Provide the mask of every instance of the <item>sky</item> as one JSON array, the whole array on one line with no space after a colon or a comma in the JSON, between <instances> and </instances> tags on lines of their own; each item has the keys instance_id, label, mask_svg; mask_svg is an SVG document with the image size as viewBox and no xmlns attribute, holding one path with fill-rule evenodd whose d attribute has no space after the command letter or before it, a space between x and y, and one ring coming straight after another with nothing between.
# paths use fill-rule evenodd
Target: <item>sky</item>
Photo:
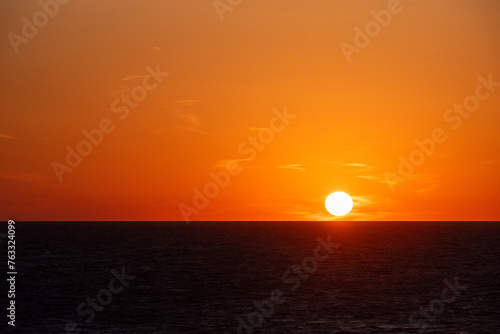
<instances>
[{"instance_id":1,"label":"sky","mask_svg":"<svg viewBox=\"0 0 500 334\"><path fill-rule=\"evenodd\" d=\"M16 1L0 2L0 153L0 219L35 220L387 220L500 220L500 114L500 3L495 0L422 0L416 1L274 0L231 1L194 0ZM331 216L324 207L324 199L335 190L347 192L355 202L352 212L342 217Z\"/></svg>"}]
</instances>

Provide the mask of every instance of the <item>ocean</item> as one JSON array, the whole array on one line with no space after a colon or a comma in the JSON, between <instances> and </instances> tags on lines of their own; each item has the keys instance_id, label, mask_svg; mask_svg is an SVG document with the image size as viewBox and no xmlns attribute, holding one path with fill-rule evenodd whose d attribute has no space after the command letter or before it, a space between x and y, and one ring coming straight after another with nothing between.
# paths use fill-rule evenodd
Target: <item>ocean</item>
<instances>
[{"instance_id":1,"label":"ocean","mask_svg":"<svg viewBox=\"0 0 500 334\"><path fill-rule=\"evenodd\" d=\"M16 237L15 328L7 325L8 318L2 315L5 332L38 334L61 333L403 333L500 333L500 222L192 222L188 224L181 222L16 222ZM6 260L6 239L2 239L2 260ZM2 297L2 308L7 315L7 300ZM7 287L2 279L2 295L6 295Z\"/></svg>"}]
</instances>

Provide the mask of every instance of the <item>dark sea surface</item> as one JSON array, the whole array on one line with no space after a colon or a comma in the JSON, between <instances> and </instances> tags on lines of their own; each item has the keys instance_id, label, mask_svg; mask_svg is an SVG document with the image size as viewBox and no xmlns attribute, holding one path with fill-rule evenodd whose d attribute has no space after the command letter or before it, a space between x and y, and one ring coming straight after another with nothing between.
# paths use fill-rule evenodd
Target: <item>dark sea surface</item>
<instances>
[{"instance_id":1,"label":"dark sea surface","mask_svg":"<svg viewBox=\"0 0 500 334\"><path fill-rule=\"evenodd\" d=\"M189 224L167 222L16 222L16 329L6 326L6 285L2 279L2 332L21 333L296 333L500 333L500 223L490 222L193 222ZM5 261L7 239L3 239L1 260ZM124 271L128 277L121 282L115 278Z\"/></svg>"}]
</instances>

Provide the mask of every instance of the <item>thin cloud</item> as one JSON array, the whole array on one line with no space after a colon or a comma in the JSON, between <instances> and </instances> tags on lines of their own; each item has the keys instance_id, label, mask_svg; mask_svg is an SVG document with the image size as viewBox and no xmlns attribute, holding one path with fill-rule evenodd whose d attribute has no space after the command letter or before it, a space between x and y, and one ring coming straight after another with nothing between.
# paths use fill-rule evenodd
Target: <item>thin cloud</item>
<instances>
[{"instance_id":1,"label":"thin cloud","mask_svg":"<svg viewBox=\"0 0 500 334\"><path fill-rule=\"evenodd\" d=\"M131 90L128 88L123 88L116 90L112 92L111 91L110 97L115 98L120 98L122 95L123 94L127 93Z\"/></svg>"},{"instance_id":2,"label":"thin cloud","mask_svg":"<svg viewBox=\"0 0 500 334\"><path fill-rule=\"evenodd\" d=\"M301 164L285 164L287 165L283 165L277 166L277 168L284 169L294 170L304 172L306 171L305 168L303 168Z\"/></svg>"},{"instance_id":3,"label":"thin cloud","mask_svg":"<svg viewBox=\"0 0 500 334\"><path fill-rule=\"evenodd\" d=\"M196 114L182 110L173 110L172 113L176 118L172 121L173 125L168 129L164 131L170 132L175 131L186 131L198 133L208 135L208 133L199 129L202 123L201 122Z\"/></svg>"},{"instance_id":4,"label":"thin cloud","mask_svg":"<svg viewBox=\"0 0 500 334\"><path fill-rule=\"evenodd\" d=\"M181 110L176 110L175 109L174 114L180 118L181 124L178 125L184 126L190 128L197 128L201 126L201 123L198 117L198 116L193 113L188 112Z\"/></svg>"},{"instance_id":5,"label":"thin cloud","mask_svg":"<svg viewBox=\"0 0 500 334\"><path fill-rule=\"evenodd\" d=\"M162 109L166 110L171 116L168 120L168 128L158 129L153 130L152 134L161 135L166 134L170 137L173 133L180 132L186 132L184 131L199 133L199 134L208 135L208 133L199 129L201 127L202 123L199 118L195 113L189 112L181 109L177 109L171 110L172 106L163 106Z\"/></svg>"},{"instance_id":6,"label":"thin cloud","mask_svg":"<svg viewBox=\"0 0 500 334\"><path fill-rule=\"evenodd\" d=\"M149 75L130 75L121 79L123 81L135 80L144 78L145 77Z\"/></svg>"},{"instance_id":7,"label":"thin cloud","mask_svg":"<svg viewBox=\"0 0 500 334\"><path fill-rule=\"evenodd\" d=\"M354 162L348 163L337 161L331 161L329 162L337 166L342 167L346 169L345 173L356 173L355 177L376 182L382 183L386 183L385 176L380 174L374 173L375 167L369 165L364 163Z\"/></svg>"},{"instance_id":8,"label":"thin cloud","mask_svg":"<svg viewBox=\"0 0 500 334\"><path fill-rule=\"evenodd\" d=\"M0 133L0 138L12 140L20 140L21 138L13 136L8 135L6 134Z\"/></svg>"},{"instance_id":9,"label":"thin cloud","mask_svg":"<svg viewBox=\"0 0 500 334\"><path fill-rule=\"evenodd\" d=\"M370 175L363 174L359 175L356 175L357 178L360 178L376 182L383 183L387 183L387 180L385 176L384 175L376 174Z\"/></svg>"},{"instance_id":10,"label":"thin cloud","mask_svg":"<svg viewBox=\"0 0 500 334\"><path fill-rule=\"evenodd\" d=\"M379 200L372 196L356 195L351 195L354 204L351 212L344 216L332 216L326 210L318 210L309 214L307 218L313 219L331 221L354 220L378 220L386 218L390 213L380 209L391 203L387 200ZM324 198L318 197L313 203L323 203Z\"/></svg>"},{"instance_id":11,"label":"thin cloud","mask_svg":"<svg viewBox=\"0 0 500 334\"><path fill-rule=\"evenodd\" d=\"M297 220L310 221L365 221L380 220L387 219L392 213L384 211L362 212L356 212L355 208L351 212L344 216L334 216L330 214L326 211L319 211L314 212L310 211L291 211L283 212L284 214L288 214L297 217Z\"/></svg>"},{"instance_id":12,"label":"thin cloud","mask_svg":"<svg viewBox=\"0 0 500 334\"><path fill-rule=\"evenodd\" d=\"M367 179L370 180L379 181L380 179L380 177L371 175L356 175L356 177L361 178Z\"/></svg>"},{"instance_id":13,"label":"thin cloud","mask_svg":"<svg viewBox=\"0 0 500 334\"><path fill-rule=\"evenodd\" d=\"M363 163L348 163L339 161L331 160L329 162L334 165L342 167L347 167L352 168L357 170L355 171L363 171L372 170L375 168L373 167Z\"/></svg>"}]
</instances>

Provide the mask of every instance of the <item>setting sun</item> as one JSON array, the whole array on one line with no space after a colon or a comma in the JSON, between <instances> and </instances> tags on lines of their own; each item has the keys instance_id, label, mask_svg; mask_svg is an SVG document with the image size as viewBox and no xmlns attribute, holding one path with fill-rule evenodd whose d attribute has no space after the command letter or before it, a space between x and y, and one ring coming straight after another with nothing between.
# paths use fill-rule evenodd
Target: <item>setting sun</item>
<instances>
[{"instance_id":1,"label":"setting sun","mask_svg":"<svg viewBox=\"0 0 500 334\"><path fill-rule=\"evenodd\" d=\"M343 192L336 192L331 194L326 198L325 202L325 206L328 212L336 216L343 216L350 212L353 206L353 202L350 196Z\"/></svg>"}]
</instances>

